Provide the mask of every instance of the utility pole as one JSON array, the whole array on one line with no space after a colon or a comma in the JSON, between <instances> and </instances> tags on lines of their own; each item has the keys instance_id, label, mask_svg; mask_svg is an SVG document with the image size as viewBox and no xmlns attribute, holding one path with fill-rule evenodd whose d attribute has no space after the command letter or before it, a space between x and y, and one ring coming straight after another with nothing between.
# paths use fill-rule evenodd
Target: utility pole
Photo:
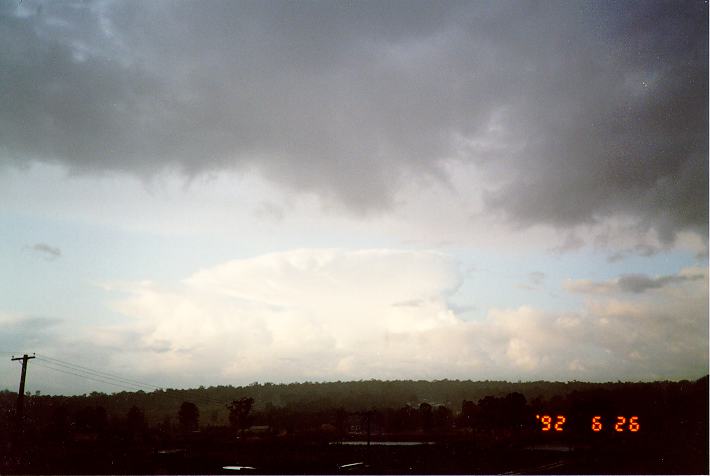
<instances>
[{"instance_id":1,"label":"utility pole","mask_svg":"<svg viewBox=\"0 0 710 476\"><path fill-rule=\"evenodd\" d=\"M16 415L17 421L17 427L19 432L21 432L22 426L23 412L23 408L25 389L25 385L27 364L28 360L35 358L34 353L31 357L25 354L21 357L16 358L13 356L11 360L14 361L22 361L22 366L20 383L17 401Z\"/></svg>"},{"instance_id":2,"label":"utility pole","mask_svg":"<svg viewBox=\"0 0 710 476\"><path fill-rule=\"evenodd\" d=\"M354 413L361 416L361 424L363 416L365 418L366 426L367 443L366 444L366 461L368 465L370 461L371 430L371 419L375 412L372 410L361 412L356 412Z\"/></svg>"}]
</instances>

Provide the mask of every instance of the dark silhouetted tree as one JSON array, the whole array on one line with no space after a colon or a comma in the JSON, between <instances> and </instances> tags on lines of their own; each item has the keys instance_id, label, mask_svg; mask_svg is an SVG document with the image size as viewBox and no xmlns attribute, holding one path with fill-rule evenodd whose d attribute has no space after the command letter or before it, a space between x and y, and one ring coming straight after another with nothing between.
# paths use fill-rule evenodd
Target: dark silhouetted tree
<instances>
[{"instance_id":1,"label":"dark silhouetted tree","mask_svg":"<svg viewBox=\"0 0 710 476\"><path fill-rule=\"evenodd\" d=\"M243 397L238 400L235 400L230 404L226 406L229 411L229 420L232 427L238 430L243 434L245 429L249 427L250 421L249 414L252 408L254 401L254 399L250 397Z\"/></svg>"},{"instance_id":2,"label":"dark silhouetted tree","mask_svg":"<svg viewBox=\"0 0 710 476\"><path fill-rule=\"evenodd\" d=\"M341 407L336 410L335 415L335 424L337 435L341 436L345 434L347 430L347 426L348 414L343 407Z\"/></svg>"},{"instance_id":3,"label":"dark silhouetted tree","mask_svg":"<svg viewBox=\"0 0 710 476\"><path fill-rule=\"evenodd\" d=\"M199 423L199 409L194 403L190 402L183 402L181 405L178 413L178 417L181 428L186 431L194 431L198 429Z\"/></svg>"},{"instance_id":4,"label":"dark silhouetted tree","mask_svg":"<svg viewBox=\"0 0 710 476\"><path fill-rule=\"evenodd\" d=\"M52 438L60 441L66 438L68 434L70 426L70 422L69 411L66 406L60 405L53 408L50 419L49 433Z\"/></svg>"},{"instance_id":5,"label":"dark silhouetted tree","mask_svg":"<svg viewBox=\"0 0 710 476\"><path fill-rule=\"evenodd\" d=\"M108 421L106 410L100 406L95 407L83 407L78 410L75 417L76 428L83 431L92 431L101 432L107 427Z\"/></svg>"},{"instance_id":6,"label":"dark silhouetted tree","mask_svg":"<svg viewBox=\"0 0 710 476\"><path fill-rule=\"evenodd\" d=\"M504 400L503 411L506 417L506 423L512 427L518 429L523 428L529 416L529 410L527 406L526 398L520 393L514 392L507 395Z\"/></svg>"},{"instance_id":7,"label":"dark silhouetted tree","mask_svg":"<svg viewBox=\"0 0 710 476\"><path fill-rule=\"evenodd\" d=\"M422 429L426 432L430 432L432 430L434 421L433 418L432 406L425 402L420 404L419 408L419 412L421 421L421 425Z\"/></svg>"},{"instance_id":8,"label":"dark silhouetted tree","mask_svg":"<svg viewBox=\"0 0 710 476\"><path fill-rule=\"evenodd\" d=\"M477 406L475 402L467 400L463 400L462 405L462 409L459 421L459 424L464 427L472 428L474 427L476 414Z\"/></svg>"},{"instance_id":9,"label":"dark silhouetted tree","mask_svg":"<svg viewBox=\"0 0 710 476\"><path fill-rule=\"evenodd\" d=\"M136 406L132 406L129 410L127 414L126 420L127 428L130 434L134 435L139 434L144 432L146 428L146 422L144 412Z\"/></svg>"},{"instance_id":10,"label":"dark silhouetted tree","mask_svg":"<svg viewBox=\"0 0 710 476\"><path fill-rule=\"evenodd\" d=\"M486 428L498 428L505 427L518 429L523 427L528 419L529 409L526 404L526 399L522 394L515 392L509 394L502 398L487 396L479 400L476 424Z\"/></svg>"},{"instance_id":11,"label":"dark silhouetted tree","mask_svg":"<svg viewBox=\"0 0 710 476\"><path fill-rule=\"evenodd\" d=\"M450 409L443 405L439 405L434 412L434 427L438 430L442 430L450 428L453 417L452 413Z\"/></svg>"},{"instance_id":12,"label":"dark silhouetted tree","mask_svg":"<svg viewBox=\"0 0 710 476\"><path fill-rule=\"evenodd\" d=\"M398 431L411 431L416 429L418 422L418 411L409 405L406 405L396 411L393 416L392 426Z\"/></svg>"}]
</instances>

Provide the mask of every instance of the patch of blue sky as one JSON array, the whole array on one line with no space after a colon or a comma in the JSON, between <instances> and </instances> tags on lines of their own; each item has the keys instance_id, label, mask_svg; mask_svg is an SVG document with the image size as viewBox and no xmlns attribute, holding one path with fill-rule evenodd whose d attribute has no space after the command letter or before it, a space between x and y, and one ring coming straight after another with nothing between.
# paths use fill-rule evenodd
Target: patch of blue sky
<instances>
[{"instance_id":1,"label":"patch of blue sky","mask_svg":"<svg viewBox=\"0 0 710 476\"><path fill-rule=\"evenodd\" d=\"M164 234L146 231L139 231L58 217L54 218L16 212L3 214L0 218L0 227L4 238L0 245L0 259L4 264L0 269L0 297L5 311L28 313L94 314L102 309L98 302L109 298L97 284L150 280L166 286L175 285L198 270L231 260L248 258L268 253L299 248L325 248L338 247L350 249L392 247L395 242L372 233L337 233L325 234L312 231L296 230L292 234L286 225L280 225L272 231L247 229L242 233L176 233ZM36 243L43 243L61 250L61 256L55 257L31 249Z\"/></svg>"},{"instance_id":2,"label":"patch of blue sky","mask_svg":"<svg viewBox=\"0 0 710 476\"><path fill-rule=\"evenodd\" d=\"M154 231L136 230L62 218L15 212L2 214L0 223L3 239L0 243L0 274L3 311L52 317L112 315L105 304L111 297L96 284L111 282L152 280L162 285L174 285L198 270L234 259L248 258L267 253L298 248L409 248L395 238L370 227L347 227L328 230L325 224L316 222L313 227L291 226L287 223L264 225L234 233L159 233ZM482 318L491 308L513 308L529 306L545 310L562 311L578 308L582 296L571 294L564 289L564 282L569 279L610 280L623 274L672 275L685 267L698 265L693 253L680 250L667 251L649 257L630 255L619 261L608 262L608 251L585 249L559 254L543 251L530 253L517 250L458 248L441 247L441 251L451 255L459 262L463 283L449 298L452 308L464 319ZM61 249L62 256L54 259L30 248L38 242Z\"/></svg>"},{"instance_id":3,"label":"patch of blue sky","mask_svg":"<svg viewBox=\"0 0 710 476\"><path fill-rule=\"evenodd\" d=\"M528 306L548 311L564 312L578 309L583 296L568 292L564 287L565 281L573 279L586 279L598 281L610 280L625 274L643 274L651 276L674 275L684 268L698 265L693 253L680 250L673 250L646 257L637 255L629 256L621 261L611 262L607 261L607 253L593 250L581 250L560 254L545 252L525 253L470 249L458 249L451 252L459 262L463 281L462 285L449 299L454 309L463 309L461 317L465 319L483 318L491 308L506 309Z\"/></svg>"},{"instance_id":4,"label":"patch of blue sky","mask_svg":"<svg viewBox=\"0 0 710 476\"><path fill-rule=\"evenodd\" d=\"M9 217L5 215L0 221L0 227L4 230L3 239L0 245L0 259L3 264L0 268L0 301L2 305L0 311L29 316L38 316L67 319L100 315L101 308L98 304L98 298L104 293L99 288L91 284L96 275L95 269L102 266L101 260L86 254L84 243L86 239L77 229L61 230L41 220L28 220L17 216ZM36 243L43 243L60 250L62 254L56 257L32 249Z\"/></svg>"}]
</instances>

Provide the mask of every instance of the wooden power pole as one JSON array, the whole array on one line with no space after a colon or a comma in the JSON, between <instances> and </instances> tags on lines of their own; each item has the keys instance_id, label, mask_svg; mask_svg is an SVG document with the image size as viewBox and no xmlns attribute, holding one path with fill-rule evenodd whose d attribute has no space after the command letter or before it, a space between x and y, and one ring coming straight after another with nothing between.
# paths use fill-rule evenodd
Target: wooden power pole
<instances>
[{"instance_id":1,"label":"wooden power pole","mask_svg":"<svg viewBox=\"0 0 710 476\"><path fill-rule=\"evenodd\" d=\"M23 413L23 409L25 389L25 385L27 365L28 360L36 358L33 356L29 356L26 354L22 355L24 356L16 358L14 357L10 360L15 361L22 361L22 366L20 384L19 388L17 401L16 416L17 420L18 430L21 431L22 425Z\"/></svg>"}]
</instances>

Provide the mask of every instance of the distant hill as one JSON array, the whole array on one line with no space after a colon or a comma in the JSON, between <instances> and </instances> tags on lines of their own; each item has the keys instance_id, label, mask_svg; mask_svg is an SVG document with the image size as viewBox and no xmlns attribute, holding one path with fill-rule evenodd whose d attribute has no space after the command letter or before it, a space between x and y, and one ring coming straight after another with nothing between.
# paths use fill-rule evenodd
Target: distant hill
<instances>
[{"instance_id":1,"label":"distant hill","mask_svg":"<svg viewBox=\"0 0 710 476\"><path fill-rule=\"evenodd\" d=\"M447 406L454 414L460 412L463 400L476 402L487 396L501 397L514 392L521 393L528 400L549 400L555 397L563 397L573 392L591 392L596 391L619 392L646 397L654 394L680 391L688 386L707 385L708 376L697 381L627 382L592 383L586 382L550 382L544 381L524 382L453 380L397 380L393 381L371 380L343 382L314 383L310 382L286 384L256 383L245 386L220 386L192 389L165 389L147 393L142 391L107 394L95 392L82 396L33 396L27 400L27 405L80 407L85 406L101 406L111 415L124 415L133 406L141 407L149 424L155 424L171 418L175 419L181 403L188 400L199 407L202 425L222 425L227 423L227 403L243 397L254 398L254 412L276 411L280 409L302 413L322 412L340 408L346 411L359 411L371 409L400 408L406 406L417 407L422 403ZM0 408L5 415L15 404L16 393L7 390L0 393Z\"/></svg>"}]
</instances>

